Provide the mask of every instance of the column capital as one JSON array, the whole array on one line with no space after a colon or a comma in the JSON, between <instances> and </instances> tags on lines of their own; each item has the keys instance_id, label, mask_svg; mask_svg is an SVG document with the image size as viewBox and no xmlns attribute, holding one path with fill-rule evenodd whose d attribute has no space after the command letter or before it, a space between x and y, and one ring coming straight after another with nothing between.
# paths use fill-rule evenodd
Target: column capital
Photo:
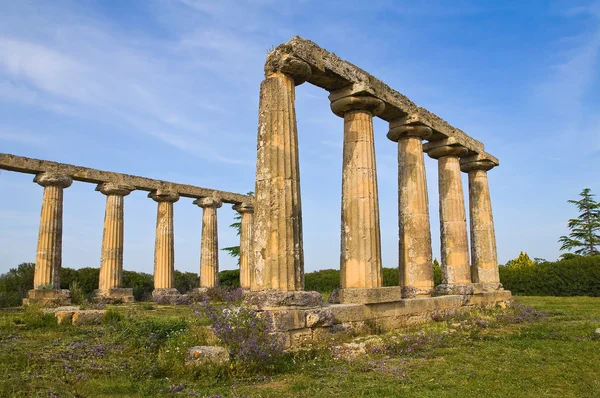
<instances>
[{"instance_id":1,"label":"column capital","mask_svg":"<svg viewBox=\"0 0 600 398\"><path fill-rule=\"evenodd\" d=\"M174 203L178 201L179 199L179 194L176 192L160 189L148 193L148 197L150 198L157 202L169 202Z\"/></svg>"},{"instance_id":2,"label":"column capital","mask_svg":"<svg viewBox=\"0 0 600 398\"><path fill-rule=\"evenodd\" d=\"M351 111L360 110L368 111L374 116L381 114L385 108L385 103L380 99L370 96L362 96L351 95L331 101L330 107L333 113L340 117L344 117L344 114Z\"/></svg>"},{"instance_id":3,"label":"column capital","mask_svg":"<svg viewBox=\"0 0 600 398\"><path fill-rule=\"evenodd\" d=\"M431 128L427 126L420 124L407 124L404 118L392 121L389 123L390 129L386 137L392 141L396 142L402 138L407 137L416 137L422 140L428 139L432 136L433 132Z\"/></svg>"},{"instance_id":4,"label":"column capital","mask_svg":"<svg viewBox=\"0 0 600 398\"><path fill-rule=\"evenodd\" d=\"M67 188L71 186L73 180L71 176L59 173L51 172L43 172L39 173L35 176L33 181L44 187L53 186L63 188Z\"/></svg>"},{"instance_id":5,"label":"column capital","mask_svg":"<svg viewBox=\"0 0 600 398\"><path fill-rule=\"evenodd\" d=\"M266 77L268 78L278 73L286 74L293 77L295 85L297 86L307 81L312 76L312 71L309 64L294 56L287 54L282 54L279 50L275 50L267 56L267 60L264 68Z\"/></svg>"},{"instance_id":6,"label":"column capital","mask_svg":"<svg viewBox=\"0 0 600 398\"><path fill-rule=\"evenodd\" d=\"M460 167L462 172L467 172L475 170L481 170L488 171L495 167L496 165L493 161L489 160L474 160L476 161L464 162L466 163L461 163Z\"/></svg>"},{"instance_id":7,"label":"column capital","mask_svg":"<svg viewBox=\"0 0 600 398\"><path fill-rule=\"evenodd\" d=\"M222 201L219 199L211 197L205 197L203 198L199 198L193 201L193 203L202 208L206 208L210 207L215 208L220 208L222 205Z\"/></svg>"},{"instance_id":8,"label":"column capital","mask_svg":"<svg viewBox=\"0 0 600 398\"><path fill-rule=\"evenodd\" d=\"M111 195L126 196L130 194L136 188L130 185L108 182L104 182L97 185L96 191L100 191L103 195Z\"/></svg>"},{"instance_id":9,"label":"column capital","mask_svg":"<svg viewBox=\"0 0 600 398\"><path fill-rule=\"evenodd\" d=\"M231 208L241 214L246 213L253 213L254 211L254 204L250 202L244 202L236 204Z\"/></svg>"},{"instance_id":10,"label":"column capital","mask_svg":"<svg viewBox=\"0 0 600 398\"><path fill-rule=\"evenodd\" d=\"M469 151L466 147L456 142L455 138L450 137L441 140L433 141L427 143L423 145L423 151L428 154L430 158L438 159L442 157L447 156L464 157Z\"/></svg>"}]
</instances>

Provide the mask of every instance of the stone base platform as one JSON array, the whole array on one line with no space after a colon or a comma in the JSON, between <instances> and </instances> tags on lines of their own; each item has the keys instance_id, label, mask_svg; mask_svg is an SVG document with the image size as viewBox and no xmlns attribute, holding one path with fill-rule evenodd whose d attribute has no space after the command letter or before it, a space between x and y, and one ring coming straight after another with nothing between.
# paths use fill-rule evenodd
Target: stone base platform
<instances>
[{"instance_id":1,"label":"stone base platform","mask_svg":"<svg viewBox=\"0 0 600 398\"><path fill-rule=\"evenodd\" d=\"M265 291L244 291L243 298L245 303L258 309L268 309L295 308L300 307L307 308L318 307L323 304L323 298L321 294L315 291L283 291L267 290Z\"/></svg>"},{"instance_id":2,"label":"stone base platform","mask_svg":"<svg viewBox=\"0 0 600 398\"><path fill-rule=\"evenodd\" d=\"M23 300L23 305L38 305L44 307L57 307L71 304L71 292L67 289L33 289L28 291L28 297Z\"/></svg>"},{"instance_id":3,"label":"stone base platform","mask_svg":"<svg viewBox=\"0 0 600 398\"><path fill-rule=\"evenodd\" d=\"M391 287L367 288L351 288L339 289L338 294L340 304L367 304L376 303L393 302L401 300L402 296L401 286L393 286Z\"/></svg>"},{"instance_id":4,"label":"stone base platform","mask_svg":"<svg viewBox=\"0 0 600 398\"><path fill-rule=\"evenodd\" d=\"M348 303L340 304L331 304L325 303L313 308L288 307L282 308L270 308L268 313L273 323L274 329L285 337L287 347L294 347L320 340L332 333L341 332L347 332L355 334L369 334L382 331L389 331L403 328L408 326L432 321L432 315L446 311L466 310L476 307L494 307L498 306L504 308L511 299L511 291L501 290L491 292L485 292L468 295L447 295L427 298L403 299L385 302L361 304Z\"/></svg>"},{"instance_id":5,"label":"stone base platform","mask_svg":"<svg viewBox=\"0 0 600 398\"><path fill-rule=\"evenodd\" d=\"M107 291L95 290L92 294L92 300L103 303L115 303L119 302L124 303L134 303L133 288L113 288Z\"/></svg>"},{"instance_id":6,"label":"stone base platform","mask_svg":"<svg viewBox=\"0 0 600 398\"><path fill-rule=\"evenodd\" d=\"M152 300L158 303L169 303L173 302L175 298L181 296L181 293L175 288L160 288L158 289L154 289L152 293Z\"/></svg>"}]
</instances>

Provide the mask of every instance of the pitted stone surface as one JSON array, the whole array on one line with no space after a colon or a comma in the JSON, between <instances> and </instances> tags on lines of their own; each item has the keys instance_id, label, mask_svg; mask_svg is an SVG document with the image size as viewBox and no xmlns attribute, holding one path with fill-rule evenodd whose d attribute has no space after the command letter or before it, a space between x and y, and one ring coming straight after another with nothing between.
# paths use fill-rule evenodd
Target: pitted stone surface
<instances>
[{"instance_id":1,"label":"pitted stone surface","mask_svg":"<svg viewBox=\"0 0 600 398\"><path fill-rule=\"evenodd\" d=\"M247 292L244 296L244 301L249 304L259 308L282 307L316 307L322 305L322 296L320 293L312 291L292 291L284 292L272 290L267 290L263 291L253 291Z\"/></svg>"},{"instance_id":2,"label":"pitted stone surface","mask_svg":"<svg viewBox=\"0 0 600 398\"><path fill-rule=\"evenodd\" d=\"M401 299L401 288L397 285L392 287L366 288L354 288L340 289L339 294L340 302L343 304L347 304L356 303L361 304L378 303L398 301Z\"/></svg>"},{"instance_id":3,"label":"pitted stone surface","mask_svg":"<svg viewBox=\"0 0 600 398\"><path fill-rule=\"evenodd\" d=\"M106 313L106 310L82 310L74 313L72 319L72 324L75 326L87 325L100 324L102 321Z\"/></svg>"},{"instance_id":4,"label":"pitted stone surface","mask_svg":"<svg viewBox=\"0 0 600 398\"><path fill-rule=\"evenodd\" d=\"M199 365L223 365L229 362L230 358L229 351L223 347L213 346L196 346L189 349L188 355L185 363Z\"/></svg>"}]
</instances>

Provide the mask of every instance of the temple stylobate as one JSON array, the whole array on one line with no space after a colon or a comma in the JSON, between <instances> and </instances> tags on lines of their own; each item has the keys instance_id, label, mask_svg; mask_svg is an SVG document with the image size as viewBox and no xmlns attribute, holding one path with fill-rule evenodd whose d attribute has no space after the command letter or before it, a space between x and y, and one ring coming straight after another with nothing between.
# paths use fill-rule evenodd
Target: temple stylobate
<instances>
[{"instance_id":1,"label":"temple stylobate","mask_svg":"<svg viewBox=\"0 0 600 398\"><path fill-rule=\"evenodd\" d=\"M268 54L265 66L265 79L261 85L259 116L254 236L254 270L252 290L303 291L304 259L302 241L302 218L298 153L298 134L294 101L296 85L309 83L329 91L332 111L343 119L342 197L341 201L340 302L374 302L405 298L422 298L437 295L464 295L500 289L491 203L487 172L499 164L497 159L484 151L484 145L413 102L363 70L301 37L296 37L274 49ZM373 124L374 116L389 122L388 138L398 145L399 287L383 289L378 196ZM424 153L438 162L442 284L434 288L428 194L425 174ZM468 173L471 249L469 254L469 236L460 172Z\"/></svg>"},{"instance_id":2,"label":"temple stylobate","mask_svg":"<svg viewBox=\"0 0 600 398\"><path fill-rule=\"evenodd\" d=\"M484 150L484 145L413 102L363 70L302 38L296 37L268 52L259 100L255 197L248 195L0 153L0 169L36 175L33 180L43 188L34 281L25 303L52 305L70 302L70 291L61 288L63 213L63 199L72 184L90 183L107 198L100 254L99 285L93 296L97 301L133 302L133 288L123 285L123 259L127 249L124 237L127 196L143 190L157 205L153 268L154 284L153 299L160 303L187 303L218 287L219 251L217 216L223 203L231 204L239 217L239 248L240 284L245 304L270 317L275 332L283 334L291 347L322 338L324 334L351 330L358 333L398 328L432 319L434 314L478 306L504 306L512 296L500 285L488 174L500 162ZM332 112L340 118L340 140L343 144L342 171L339 288L325 304L319 292L304 290L304 259L298 134L295 107L295 89L304 82L326 89ZM385 133L398 156L398 286L383 286L379 198L373 118L381 118L390 124ZM199 266L198 291L185 295L175 288L176 251L174 234L188 233L175 227L174 214L186 201L199 207L198 222L202 224L202 234L198 248ZM429 199L439 201L442 284L434 285ZM439 197L431 199L426 186L425 154L437 162ZM468 199L463 195L462 172L468 175Z\"/></svg>"}]
</instances>

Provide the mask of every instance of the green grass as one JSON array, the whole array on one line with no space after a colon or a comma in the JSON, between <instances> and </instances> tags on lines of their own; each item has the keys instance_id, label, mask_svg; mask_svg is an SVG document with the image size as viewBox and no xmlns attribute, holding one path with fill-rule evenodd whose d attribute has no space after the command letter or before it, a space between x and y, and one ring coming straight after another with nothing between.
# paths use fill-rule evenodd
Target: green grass
<instances>
[{"instance_id":1,"label":"green grass","mask_svg":"<svg viewBox=\"0 0 600 398\"><path fill-rule=\"evenodd\" d=\"M57 325L52 316L44 317L34 311L0 311L0 397L59 396L66 397L224 396L276 397L395 397L600 397L600 340L593 338L593 331L600 326L600 298L576 297L518 297L518 301L546 313L545 317L521 320L518 311L510 311L511 316L503 317L500 311L483 310L468 314L443 317L427 325L378 336L388 349L363 355L353 360L337 359L337 351L326 344L287 355L275 368L262 370L258 373L239 367L223 369L188 369L182 363L187 347L215 342L205 328L206 321L194 315L193 308L138 304L131 307L111 307L114 312L110 320L99 326L79 327ZM391 350L393 340L404 342Z\"/></svg>"}]
</instances>

